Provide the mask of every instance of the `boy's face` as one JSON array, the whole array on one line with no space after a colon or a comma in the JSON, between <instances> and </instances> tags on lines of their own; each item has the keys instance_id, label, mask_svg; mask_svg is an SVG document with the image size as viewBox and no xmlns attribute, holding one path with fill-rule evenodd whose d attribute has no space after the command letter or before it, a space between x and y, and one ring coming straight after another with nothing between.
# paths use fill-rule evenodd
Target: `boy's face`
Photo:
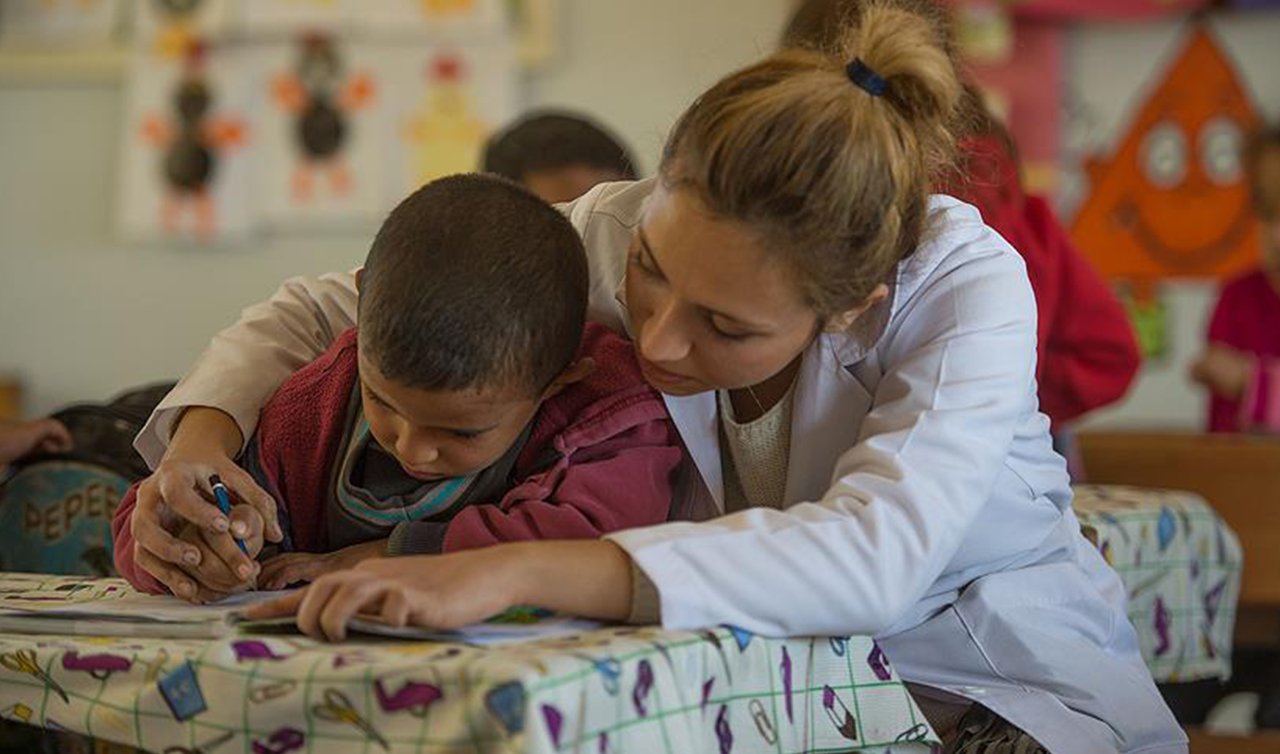
<instances>
[{"instance_id":1,"label":"boy's face","mask_svg":"<svg viewBox=\"0 0 1280 754\"><path fill-rule=\"evenodd\" d=\"M541 400L522 391L496 389L439 391L411 388L385 378L361 346L359 356L359 371L363 410L373 436L384 450L394 456L408 476L424 481L470 475L490 466L505 454L537 411Z\"/></svg>"}]
</instances>

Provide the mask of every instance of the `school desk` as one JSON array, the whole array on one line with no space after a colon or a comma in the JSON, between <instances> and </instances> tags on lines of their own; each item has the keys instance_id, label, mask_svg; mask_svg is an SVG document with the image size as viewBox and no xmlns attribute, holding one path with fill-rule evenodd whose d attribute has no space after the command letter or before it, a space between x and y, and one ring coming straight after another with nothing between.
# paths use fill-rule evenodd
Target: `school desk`
<instances>
[{"instance_id":1,"label":"school desk","mask_svg":"<svg viewBox=\"0 0 1280 754\"><path fill-rule=\"evenodd\" d=\"M64 730L165 754L410 753L549 752L683 754L705 752L924 752L937 740L882 653L868 637L774 640L726 628L699 632L674 632L651 628L607 627L576 636L488 648L382 639L324 645L296 635L235 635L216 640L128 638L0 633L0 716L50 729Z\"/></svg>"},{"instance_id":2,"label":"school desk","mask_svg":"<svg viewBox=\"0 0 1280 754\"><path fill-rule=\"evenodd\" d=\"M1137 631L1141 652L1155 680L1161 684L1230 678L1234 626L1241 585L1242 551L1238 538L1221 517L1196 493L1117 486L1076 486L1074 507L1082 524L1096 531L1096 544L1120 576L1128 595L1128 614Z\"/></svg>"}]
</instances>

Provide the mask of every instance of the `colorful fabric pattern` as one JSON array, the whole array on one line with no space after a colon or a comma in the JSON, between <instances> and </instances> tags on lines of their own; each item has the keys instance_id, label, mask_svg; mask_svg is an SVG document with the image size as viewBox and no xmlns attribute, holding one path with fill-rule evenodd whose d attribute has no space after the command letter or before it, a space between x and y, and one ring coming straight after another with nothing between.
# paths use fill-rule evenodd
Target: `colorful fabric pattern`
<instances>
[{"instance_id":1,"label":"colorful fabric pattern","mask_svg":"<svg viewBox=\"0 0 1280 754\"><path fill-rule=\"evenodd\" d=\"M869 637L772 640L729 628L698 632L669 632L654 628L615 627L541 642L485 648L451 644L367 640L330 646L293 635L244 635L216 641L0 634L0 717L161 752L253 752L257 754L383 752L434 754L473 752L553 752L686 754L693 751L724 754L814 752L928 752L938 740L884 656Z\"/></svg>"},{"instance_id":2,"label":"colorful fabric pattern","mask_svg":"<svg viewBox=\"0 0 1280 754\"><path fill-rule=\"evenodd\" d=\"M1234 533L1201 497L1193 493L1114 486L1076 486L1074 508L1082 524L1096 531L1096 544L1124 581L1129 597L1128 613L1137 630L1142 654L1156 681L1163 683L1230 677L1232 641L1241 576L1242 550Z\"/></svg>"}]
</instances>

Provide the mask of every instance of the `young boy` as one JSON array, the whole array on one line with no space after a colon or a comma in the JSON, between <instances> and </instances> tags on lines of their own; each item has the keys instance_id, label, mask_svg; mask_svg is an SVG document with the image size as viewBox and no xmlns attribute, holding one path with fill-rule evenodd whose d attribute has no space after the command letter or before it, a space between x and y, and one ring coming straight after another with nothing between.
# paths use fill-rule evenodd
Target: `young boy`
<instances>
[{"instance_id":1,"label":"young boy","mask_svg":"<svg viewBox=\"0 0 1280 754\"><path fill-rule=\"evenodd\" d=\"M492 137L486 145L483 160L484 171L506 177L523 185L548 203L571 202L599 183L637 179L634 162L625 146L598 124L584 117L566 112L544 111L529 114Z\"/></svg>"},{"instance_id":2,"label":"young boy","mask_svg":"<svg viewBox=\"0 0 1280 754\"><path fill-rule=\"evenodd\" d=\"M366 558L460 550L508 541L544 538L593 538L613 530L657 523L667 519L673 479L683 453L660 396L644 382L628 342L599 325L584 326L588 292L586 258L579 237L566 218L522 188L495 176L465 175L445 178L421 188L393 210L375 239L359 279L359 327L340 336L328 352L284 383L265 408L240 464L276 499L285 536L281 554L265 559L256 586L273 589L354 565ZM253 575L237 577L220 536L190 526L178 536L202 549L202 566L191 574L201 585L200 600L248 587ZM137 588L158 593L164 586L136 564L130 525L135 500L132 490L120 506L113 525L117 568ZM246 544L250 558L260 556L262 521L256 512Z\"/></svg>"}]
</instances>

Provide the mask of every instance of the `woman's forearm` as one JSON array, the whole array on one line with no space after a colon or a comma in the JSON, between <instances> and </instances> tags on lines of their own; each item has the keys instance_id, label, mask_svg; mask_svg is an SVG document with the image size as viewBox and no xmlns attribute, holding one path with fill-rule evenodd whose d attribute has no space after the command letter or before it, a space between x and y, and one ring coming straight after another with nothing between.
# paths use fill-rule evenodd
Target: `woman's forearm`
<instances>
[{"instance_id":1,"label":"woman's forearm","mask_svg":"<svg viewBox=\"0 0 1280 754\"><path fill-rule=\"evenodd\" d=\"M511 546L512 568L517 575L516 603L541 607L558 612L609 621L623 621L630 615L632 596L631 559L622 548L606 540L528 542Z\"/></svg>"},{"instance_id":2,"label":"woman's forearm","mask_svg":"<svg viewBox=\"0 0 1280 754\"><path fill-rule=\"evenodd\" d=\"M230 415L219 409L202 406L194 406L182 412L174 428L169 446L171 453L196 448L211 450L225 454L229 458L235 458L243 444L244 439L236 422Z\"/></svg>"}]
</instances>

